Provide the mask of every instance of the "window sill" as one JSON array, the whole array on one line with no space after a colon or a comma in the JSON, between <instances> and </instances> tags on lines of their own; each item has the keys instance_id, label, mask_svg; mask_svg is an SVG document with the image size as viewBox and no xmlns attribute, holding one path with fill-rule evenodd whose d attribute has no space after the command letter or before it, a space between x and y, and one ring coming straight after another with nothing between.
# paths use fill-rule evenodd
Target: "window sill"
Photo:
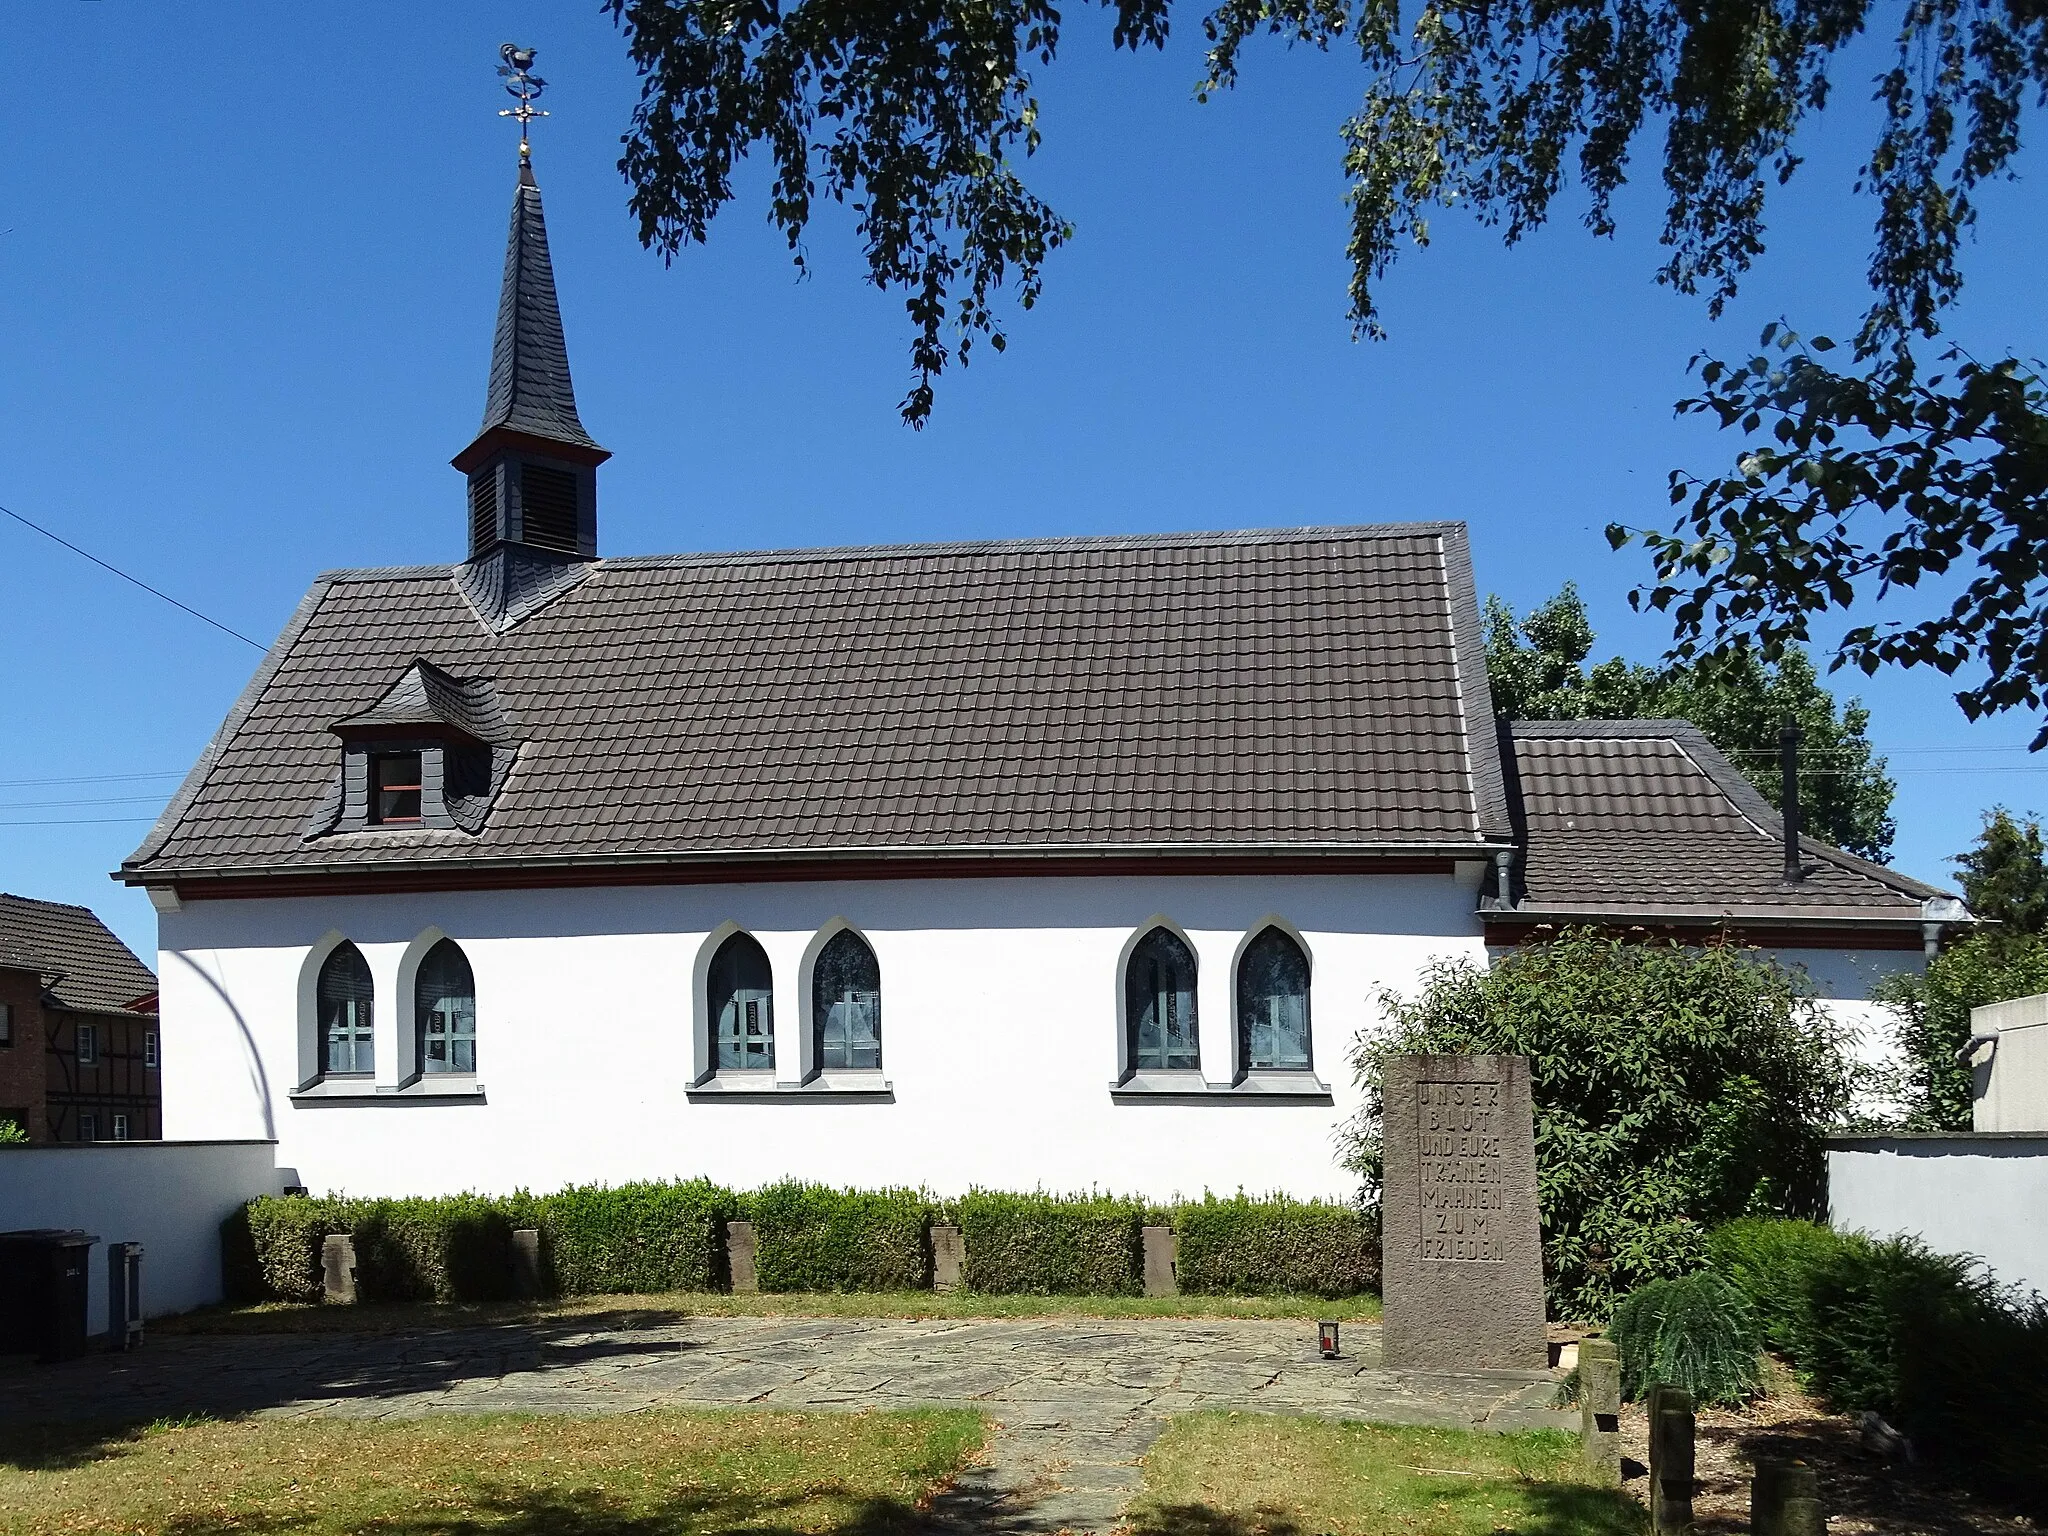
<instances>
[{"instance_id":1,"label":"window sill","mask_svg":"<svg viewBox=\"0 0 2048 1536\"><path fill-rule=\"evenodd\" d=\"M778 1082L766 1074L734 1073L715 1075L686 1089L689 1101L778 1102L827 1101L852 1102L894 1102L893 1085L878 1071L825 1071L802 1083Z\"/></svg>"},{"instance_id":2,"label":"window sill","mask_svg":"<svg viewBox=\"0 0 2048 1536\"><path fill-rule=\"evenodd\" d=\"M431 1076L423 1076L401 1086L378 1085L365 1078L331 1078L314 1082L294 1091L290 1096L292 1103L395 1103L450 1101L485 1102L484 1084L466 1073Z\"/></svg>"},{"instance_id":3,"label":"window sill","mask_svg":"<svg viewBox=\"0 0 2048 1536\"><path fill-rule=\"evenodd\" d=\"M1310 1071L1295 1072L1267 1071L1251 1073L1235 1084L1208 1083L1198 1072L1139 1072L1123 1082L1110 1084L1111 1099L1116 1103L1145 1104L1196 1104L1251 1103L1311 1105L1333 1105L1332 1090Z\"/></svg>"}]
</instances>

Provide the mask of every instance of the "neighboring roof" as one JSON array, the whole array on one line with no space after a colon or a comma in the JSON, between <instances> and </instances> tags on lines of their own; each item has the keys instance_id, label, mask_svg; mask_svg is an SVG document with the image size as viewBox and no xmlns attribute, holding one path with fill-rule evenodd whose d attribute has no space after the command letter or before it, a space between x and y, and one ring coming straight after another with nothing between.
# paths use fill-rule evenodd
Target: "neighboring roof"
<instances>
[{"instance_id":1,"label":"neighboring roof","mask_svg":"<svg viewBox=\"0 0 2048 1536\"><path fill-rule=\"evenodd\" d=\"M1149 852L1442 853L1506 845L1509 831L1463 526L1443 523L609 560L503 635L480 623L446 566L323 575L123 878L148 882L195 875L750 857ZM330 724L370 708L422 657L452 677L491 683L520 754L480 833L382 829L306 837L307 819L340 766Z\"/></svg>"},{"instance_id":2,"label":"neighboring roof","mask_svg":"<svg viewBox=\"0 0 2048 1536\"><path fill-rule=\"evenodd\" d=\"M1623 916L1642 921L1726 918L1782 922L1921 921L1923 901L1952 902L1950 894L1814 840L1802 837L1803 877L1796 885L1784 882L1783 821L1760 793L1695 726L1683 720L1605 722L1515 722L1510 799L1526 843L1514 912L1486 912L1488 920L1534 920L1557 916Z\"/></svg>"},{"instance_id":3,"label":"neighboring roof","mask_svg":"<svg viewBox=\"0 0 2048 1536\"><path fill-rule=\"evenodd\" d=\"M522 161L512 210L486 406L480 434L503 428L595 448L578 416L547 240L540 193L528 163Z\"/></svg>"},{"instance_id":4,"label":"neighboring roof","mask_svg":"<svg viewBox=\"0 0 2048 1536\"><path fill-rule=\"evenodd\" d=\"M7 954L42 972L47 992L62 1006L90 1011L121 1011L157 991L157 977L87 908L0 893L0 964L8 964Z\"/></svg>"}]
</instances>

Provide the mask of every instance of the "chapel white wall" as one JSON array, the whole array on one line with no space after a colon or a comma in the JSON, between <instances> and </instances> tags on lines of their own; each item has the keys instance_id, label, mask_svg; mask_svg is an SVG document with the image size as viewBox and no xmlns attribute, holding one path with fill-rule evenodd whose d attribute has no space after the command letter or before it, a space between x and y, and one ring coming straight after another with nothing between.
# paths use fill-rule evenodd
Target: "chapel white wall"
<instances>
[{"instance_id":1,"label":"chapel white wall","mask_svg":"<svg viewBox=\"0 0 2048 1536\"><path fill-rule=\"evenodd\" d=\"M1390 876L1080 877L645 887L189 902L160 920L165 1135L175 1138L276 1136L279 1157L309 1188L372 1195L489 1191L702 1174L744 1188L786 1176L868 1186L1106 1188L1158 1197L1244 1190L1346 1199L1357 1182L1337 1165L1335 1133L1359 1105L1345 1057L1386 986L1412 990L1432 958L1485 955L1470 893L1447 875ZM1314 1061L1333 1103L1117 1104L1108 1089L1118 1070L1118 958L1136 928L1158 915L1171 919L1196 951L1203 1072L1214 1083L1230 1080L1231 960L1251 928L1276 917L1299 933L1310 953ZM779 1078L799 1076L799 968L807 945L834 918L856 926L874 947L882 970L884 1067L895 1101L691 1102L694 968L708 936L733 923L760 940L775 970ZM310 956L342 935L358 944L375 978L379 1078L395 1076L400 968L432 929L460 942L476 974L481 1102L293 1103L291 1091L304 1075L301 988Z\"/></svg>"}]
</instances>

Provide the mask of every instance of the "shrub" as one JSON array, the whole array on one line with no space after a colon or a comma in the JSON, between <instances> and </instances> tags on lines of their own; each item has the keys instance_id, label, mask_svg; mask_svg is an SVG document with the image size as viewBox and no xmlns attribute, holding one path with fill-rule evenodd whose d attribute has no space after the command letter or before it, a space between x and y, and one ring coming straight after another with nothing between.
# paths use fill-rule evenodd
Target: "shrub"
<instances>
[{"instance_id":1,"label":"shrub","mask_svg":"<svg viewBox=\"0 0 2048 1536\"><path fill-rule=\"evenodd\" d=\"M331 1232L349 1230L344 1202L300 1196L259 1198L246 1204L244 1220L250 1241L251 1256L264 1294L281 1301L318 1302L323 1298L321 1251L324 1238ZM234 1261L234 1256L224 1251L224 1268ZM231 1237L227 1226L223 1227L224 1239Z\"/></svg>"},{"instance_id":2,"label":"shrub","mask_svg":"<svg viewBox=\"0 0 2048 1536\"><path fill-rule=\"evenodd\" d=\"M1651 1281L1624 1298L1614 1309L1611 1332L1620 1353L1623 1391L1631 1400L1645 1396L1650 1386L1660 1384L1683 1388L1699 1403L1733 1406L1747 1400L1757 1388L1760 1341L1756 1315L1743 1293L1718 1273L1707 1271L1683 1277Z\"/></svg>"},{"instance_id":3,"label":"shrub","mask_svg":"<svg viewBox=\"0 0 2048 1536\"><path fill-rule=\"evenodd\" d=\"M1823 1136L1846 1110L1853 1078L1835 1031L1814 1006L1801 980L1758 951L1726 942L1699 949L1572 929L1515 951L1493 966L1461 959L1433 965L1415 999L1383 993L1388 1028L1359 1040L1352 1057L1367 1104L1351 1127L1350 1161L1376 1195L1380 1168L1381 1062L1399 1052L1516 1053L1530 1057L1546 1274L1554 1315L1597 1318L1643 1281L1685 1274L1701 1266L1709 1228L1744 1215L1819 1216L1824 1194Z\"/></svg>"},{"instance_id":4,"label":"shrub","mask_svg":"<svg viewBox=\"0 0 2048 1536\"><path fill-rule=\"evenodd\" d=\"M511 1222L505 1202L471 1194L446 1197L353 1202L348 1229L354 1241L359 1296L374 1301L480 1302L507 1299L511 1290Z\"/></svg>"},{"instance_id":5,"label":"shrub","mask_svg":"<svg viewBox=\"0 0 2048 1536\"><path fill-rule=\"evenodd\" d=\"M2048 992L2048 937L2037 933L2010 933L1995 929L1970 936L1940 953L1923 972L1902 972L1880 979L1871 996L1887 1006L1904 1066L1900 1094L1906 1110L1905 1128L1913 1130L1968 1130L1972 1127L1973 1068L1956 1057L1971 1034L1970 1010L1989 1003Z\"/></svg>"},{"instance_id":6,"label":"shrub","mask_svg":"<svg viewBox=\"0 0 2048 1536\"><path fill-rule=\"evenodd\" d=\"M964 1282L968 1290L1007 1294L1138 1294L1142 1289L1142 1236L1146 1207L1138 1200L1096 1195L1055 1196L1041 1192L1021 1194L974 1190L957 1203L956 1210L966 1247Z\"/></svg>"},{"instance_id":7,"label":"shrub","mask_svg":"<svg viewBox=\"0 0 2048 1536\"><path fill-rule=\"evenodd\" d=\"M1747 1297L1756 1316L1764 1346L1791 1359L1801 1355L1808 1293L1814 1270L1838 1251L1845 1240L1826 1227L1808 1221L1749 1219L1726 1224L1709 1235L1709 1263Z\"/></svg>"},{"instance_id":8,"label":"shrub","mask_svg":"<svg viewBox=\"0 0 2048 1536\"><path fill-rule=\"evenodd\" d=\"M931 1270L927 1234L932 1202L920 1191L898 1189L867 1193L787 1180L740 1199L741 1212L755 1224L760 1289L771 1292L908 1290L930 1288Z\"/></svg>"},{"instance_id":9,"label":"shrub","mask_svg":"<svg viewBox=\"0 0 2048 1536\"><path fill-rule=\"evenodd\" d=\"M533 1211L532 1223L542 1231L544 1256L557 1289L566 1294L649 1293L676 1290L707 1291L727 1286L721 1226L737 1213L737 1197L704 1178L685 1182L637 1182L614 1187L574 1186L544 1197L525 1199Z\"/></svg>"},{"instance_id":10,"label":"shrub","mask_svg":"<svg viewBox=\"0 0 2048 1536\"><path fill-rule=\"evenodd\" d=\"M1745 1222L1715 1233L1711 1245L1717 1268L1750 1296L1771 1343L1791 1360L1805 1384L1836 1412L1877 1411L1909 1436L1923 1455L1968 1465L1978 1481L2048 1507L2048 1465L2039 1450L2048 1433L2048 1311L2038 1297L2021 1298L1997 1285L1973 1258L1935 1254L1917 1240L1831 1233L1800 1222Z\"/></svg>"},{"instance_id":11,"label":"shrub","mask_svg":"<svg viewBox=\"0 0 2048 1536\"><path fill-rule=\"evenodd\" d=\"M1381 1270L1377 1225L1372 1216L1355 1208L1315 1201L1301 1202L1279 1195L1257 1202L1240 1195L1226 1200L1211 1198L1177 1207L1171 1214L1178 1241L1178 1279L1181 1290L1197 1294L1350 1296L1377 1289Z\"/></svg>"}]
</instances>

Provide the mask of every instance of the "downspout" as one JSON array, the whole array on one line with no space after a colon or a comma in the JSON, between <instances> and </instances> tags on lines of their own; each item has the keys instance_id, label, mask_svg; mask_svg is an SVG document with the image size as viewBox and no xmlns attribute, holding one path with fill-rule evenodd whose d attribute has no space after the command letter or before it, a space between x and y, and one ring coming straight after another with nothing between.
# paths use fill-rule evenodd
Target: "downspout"
<instances>
[{"instance_id":1,"label":"downspout","mask_svg":"<svg viewBox=\"0 0 2048 1536\"><path fill-rule=\"evenodd\" d=\"M1512 910L1514 906L1513 893L1513 869L1516 853L1514 849L1503 849L1496 854L1497 881L1497 903L1500 910Z\"/></svg>"}]
</instances>

